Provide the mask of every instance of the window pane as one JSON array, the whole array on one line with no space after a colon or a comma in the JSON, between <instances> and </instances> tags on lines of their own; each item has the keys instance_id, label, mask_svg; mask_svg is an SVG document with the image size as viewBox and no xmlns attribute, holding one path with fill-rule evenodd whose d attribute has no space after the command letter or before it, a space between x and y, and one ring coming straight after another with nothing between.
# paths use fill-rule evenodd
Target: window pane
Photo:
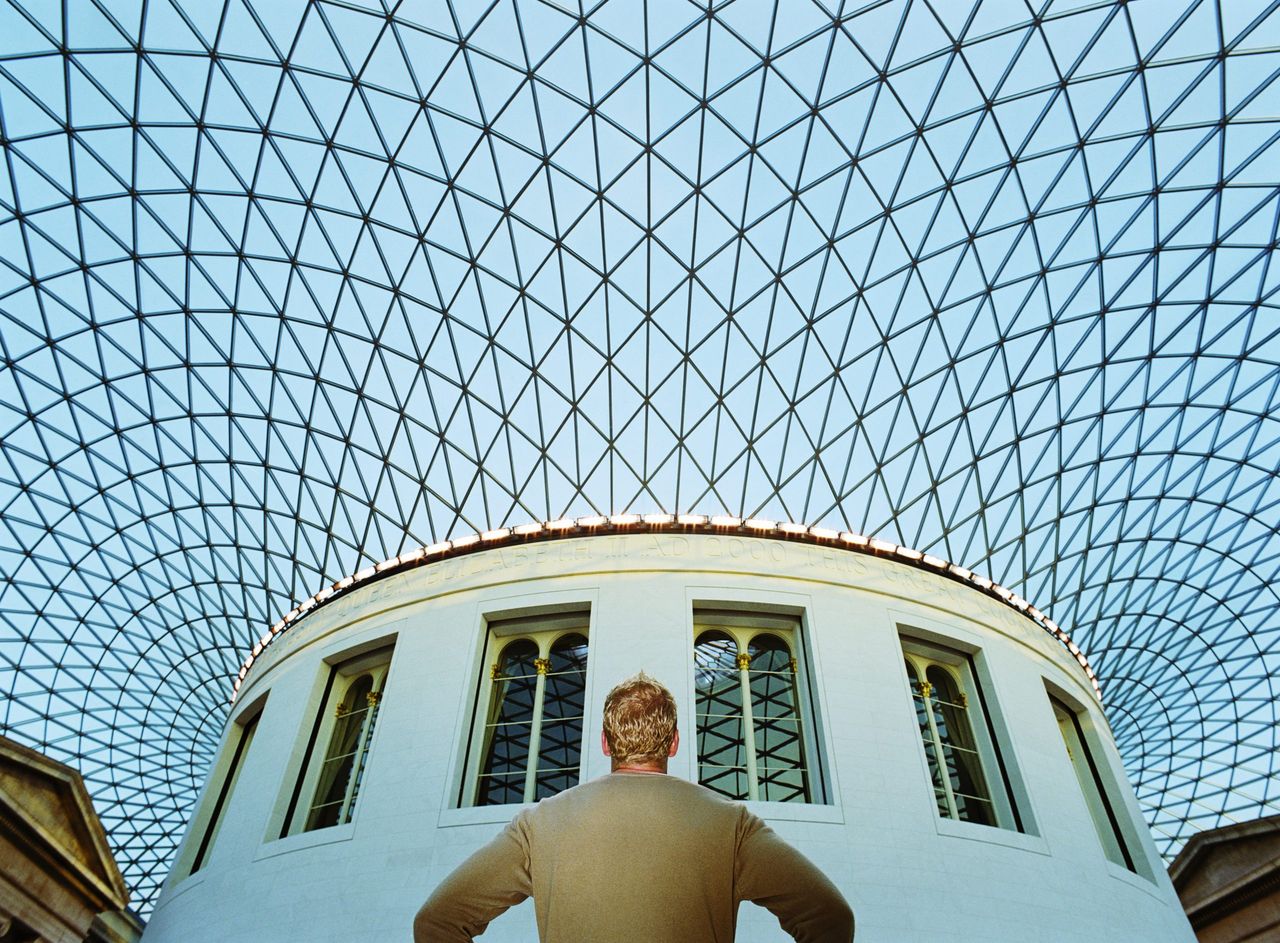
<instances>
[{"instance_id":1,"label":"window pane","mask_svg":"<svg viewBox=\"0 0 1280 943\"><path fill-rule=\"evenodd\" d=\"M729 636L720 632L711 631L700 634L695 643L695 668L699 675L699 686L701 686L701 675L704 671L721 672L736 672L737 645Z\"/></svg>"},{"instance_id":2,"label":"window pane","mask_svg":"<svg viewBox=\"0 0 1280 943\"><path fill-rule=\"evenodd\" d=\"M588 640L582 633L571 631L554 639L549 648L535 639L545 639L556 630L537 631L536 619L521 620L535 632L535 638L519 638L503 646L494 666L488 715L476 769L475 805L519 803L553 795L579 782L584 720ZM548 652L543 662L541 651Z\"/></svg>"},{"instance_id":3,"label":"window pane","mask_svg":"<svg viewBox=\"0 0 1280 943\"><path fill-rule=\"evenodd\" d=\"M751 642L749 650L751 657L750 668L753 714L756 718L797 717L796 696L791 655L784 643L772 636L759 636Z\"/></svg>"},{"instance_id":4,"label":"window pane","mask_svg":"<svg viewBox=\"0 0 1280 943\"><path fill-rule=\"evenodd\" d=\"M536 777L535 800L553 796L577 784L579 777L579 770L576 763L572 769L555 769L545 770L540 766Z\"/></svg>"},{"instance_id":5,"label":"window pane","mask_svg":"<svg viewBox=\"0 0 1280 943\"><path fill-rule=\"evenodd\" d=\"M780 801L808 801L803 740L791 650L783 640L772 634L759 634L750 643L750 683L755 746L759 785L758 798ZM773 783L766 789L766 781Z\"/></svg>"},{"instance_id":6,"label":"window pane","mask_svg":"<svg viewBox=\"0 0 1280 943\"><path fill-rule=\"evenodd\" d=\"M736 666L737 645L729 636L718 632L705 632L695 642L695 674L699 777L702 784L732 798L746 798L748 794L746 771L746 755L743 737L743 715L740 673Z\"/></svg>"},{"instance_id":7,"label":"window pane","mask_svg":"<svg viewBox=\"0 0 1280 943\"><path fill-rule=\"evenodd\" d=\"M699 782L703 785L730 798L743 799L748 795L747 775L745 767L725 767L699 763Z\"/></svg>"},{"instance_id":8,"label":"window pane","mask_svg":"<svg viewBox=\"0 0 1280 943\"><path fill-rule=\"evenodd\" d=\"M380 692L370 695L366 695L368 704L367 715L364 722L365 729L362 735L362 740L359 752L355 759L354 780L343 818L344 822L351 821L357 799L363 779L369 749L372 739L380 708Z\"/></svg>"},{"instance_id":9,"label":"window pane","mask_svg":"<svg viewBox=\"0 0 1280 943\"><path fill-rule=\"evenodd\" d=\"M551 649L549 660L550 666L546 679L543 714L545 719L562 718L580 718L584 715L585 703L585 674L587 655L587 641L582 636L571 635L560 638Z\"/></svg>"},{"instance_id":10,"label":"window pane","mask_svg":"<svg viewBox=\"0 0 1280 943\"><path fill-rule=\"evenodd\" d=\"M532 716L537 679L536 660L538 656L537 646L530 640L519 640L508 645L503 651L498 663L498 670L494 682L493 708L490 722L495 723L532 720Z\"/></svg>"},{"instance_id":11,"label":"window pane","mask_svg":"<svg viewBox=\"0 0 1280 943\"><path fill-rule=\"evenodd\" d=\"M486 774L479 777L477 805L519 803L523 801L525 781L525 772L521 770L517 773Z\"/></svg>"},{"instance_id":12,"label":"window pane","mask_svg":"<svg viewBox=\"0 0 1280 943\"><path fill-rule=\"evenodd\" d=\"M378 650L357 655L331 667L324 691L323 702L313 722L301 769L286 811L280 837L351 821L372 740L382 690L392 655L391 645Z\"/></svg>"},{"instance_id":13,"label":"window pane","mask_svg":"<svg viewBox=\"0 0 1280 943\"><path fill-rule=\"evenodd\" d=\"M737 767L746 768L746 754L742 733L742 716L719 717L700 717L698 729L698 763L718 767Z\"/></svg>"},{"instance_id":14,"label":"window pane","mask_svg":"<svg viewBox=\"0 0 1280 943\"><path fill-rule=\"evenodd\" d=\"M525 720L499 720L488 727L489 744L485 757L485 763L476 792L476 805L502 805L508 802L525 802L525 773L529 765L529 741L532 734L532 696L529 692L527 708L521 709L512 705L513 698L499 701L497 707L500 712L506 706L506 717L521 716ZM512 689L508 682L494 681L495 698ZM514 689L519 692L525 693L524 678Z\"/></svg>"},{"instance_id":15,"label":"window pane","mask_svg":"<svg viewBox=\"0 0 1280 943\"><path fill-rule=\"evenodd\" d=\"M931 700L947 773L955 801L958 819L984 824L995 824L989 792L968 715L967 698L962 696L954 679L948 671L936 665L927 669L926 676L933 688Z\"/></svg>"},{"instance_id":16,"label":"window pane","mask_svg":"<svg viewBox=\"0 0 1280 943\"><path fill-rule=\"evenodd\" d=\"M311 808L305 828L309 830L337 824L344 819L342 812L353 770L356 770L365 725L371 718L373 707L369 696L374 685L371 675L361 675L350 686L338 709L339 715L335 720L326 757L322 763Z\"/></svg>"},{"instance_id":17,"label":"window pane","mask_svg":"<svg viewBox=\"0 0 1280 943\"><path fill-rule=\"evenodd\" d=\"M529 747L532 730L532 722L493 724L490 729L490 742L483 774L505 774L522 773L527 768Z\"/></svg>"},{"instance_id":18,"label":"window pane","mask_svg":"<svg viewBox=\"0 0 1280 943\"><path fill-rule=\"evenodd\" d=\"M722 717L740 716L742 712L742 697L739 671L736 666L737 648L732 639L720 633L704 633L695 643L695 667L696 711L699 716Z\"/></svg>"},{"instance_id":19,"label":"window pane","mask_svg":"<svg viewBox=\"0 0 1280 943\"><path fill-rule=\"evenodd\" d=\"M578 784L585 703L585 674L588 650L587 638L577 634L570 634L557 639L550 648L543 703L543 718L538 751L535 798L544 798Z\"/></svg>"},{"instance_id":20,"label":"window pane","mask_svg":"<svg viewBox=\"0 0 1280 943\"><path fill-rule=\"evenodd\" d=\"M984 824L995 824L981 769L979 756L974 752L957 749L949 745L943 745L943 754L955 801L959 819Z\"/></svg>"},{"instance_id":21,"label":"window pane","mask_svg":"<svg viewBox=\"0 0 1280 943\"><path fill-rule=\"evenodd\" d=\"M329 827L339 823L341 801L319 806L312 809L307 825L307 830L312 830Z\"/></svg>"},{"instance_id":22,"label":"window pane","mask_svg":"<svg viewBox=\"0 0 1280 943\"><path fill-rule=\"evenodd\" d=\"M739 672L735 669L731 671L699 671L697 676L696 697L696 710L699 716L723 717L730 716L740 716L742 712L742 692Z\"/></svg>"},{"instance_id":23,"label":"window pane","mask_svg":"<svg viewBox=\"0 0 1280 943\"><path fill-rule=\"evenodd\" d=\"M353 763L354 752L326 760L322 765L320 780L321 785L317 792L313 808L335 802L341 802L345 796L347 783Z\"/></svg>"},{"instance_id":24,"label":"window pane","mask_svg":"<svg viewBox=\"0 0 1280 943\"><path fill-rule=\"evenodd\" d=\"M528 764L537 678L536 661L539 649L531 640L521 639L508 644L500 653L493 683L489 719L485 729L485 746L476 803L481 805L523 801L525 774Z\"/></svg>"},{"instance_id":25,"label":"window pane","mask_svg":"<svg viewBox=\"0 0 1280 943\"><path fill-rule=\"evenodd\" d=\"M799 721L795 718L780 720L755 720L755 740L758 766L762 767L799 769L803 767L803 748Z\"/></svg>"},{"instance_id":26,"label":"window pane","mask_svg":"<svg viewBox=\"0 0 1280 943\"><path fill-rule=\"evenodd\" d=\"M805 770L792 768L776 769L762 766L759 770L760 779L759 790L759 799L770 801L806 801L807 775Z\"/></svg>"},{"instance_id":27,"label":"window pane","mask_svg":"<svg viewBox=\"0 0 1280 943\"><path fill-rule=\"evenodd\" d=\"M588 653L588 644L586 638L578 634L571 634L560 637L552 646L549 657L551 674L570 672L585 673Z\"/></svg>"},{"instance_id":28,"label":"window pane","mask_svg":"<svg viewBox=\"0 0 1280 943\"><path fill-rule=\"evenodd\" d=\"M575 783L580 762L581 744L583 727L581 717L572 720L544 722L541 732L538 767L539 773L550 770L573 770Z\"/></svg>"}]
</instances>

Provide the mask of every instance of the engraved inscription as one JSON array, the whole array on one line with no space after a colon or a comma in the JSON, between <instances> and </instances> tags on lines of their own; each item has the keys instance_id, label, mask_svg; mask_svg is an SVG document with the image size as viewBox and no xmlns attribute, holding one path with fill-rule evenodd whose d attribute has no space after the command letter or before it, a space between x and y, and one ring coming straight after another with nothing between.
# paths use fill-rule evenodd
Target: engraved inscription
<instances>
[{"instance_id":1,"label":"engraved inscription","mask_svg":"<svg viewBox=\"0 0 1280 943\"><path fill-rule=\"evenodd\" d=\"M837 548L829 547L806 546L802 548L804 552L804 562L809 567L818 569L850 579L862 580L868 577L869 570L864 560L854 553Z\"/></svg>"},{"instance_id":2,"label":"engraved inscription","mask_svg":"<svg viewBox=\"0 0 1280 943\"><path fill-rule=\"evenodd\" d=\"M786 545L770 541L736 537L710 537L704 543L707 556L715 558L724 558L732 560L747 560L760 563L782 564L786 562Z\"/></svg>"},{"instance_id":3,"label":"engraved inscription","mask_svg":"<svg viewBox=\"0 0 1280 943\"><path fill-rule=\"evenodd\" d=\"M901 565L892 565L887 568L887 579L894 585L908 594L916 597L936 594L939 588L935 580L928 575L912 568Z\"/></svg>"}]
</instances>

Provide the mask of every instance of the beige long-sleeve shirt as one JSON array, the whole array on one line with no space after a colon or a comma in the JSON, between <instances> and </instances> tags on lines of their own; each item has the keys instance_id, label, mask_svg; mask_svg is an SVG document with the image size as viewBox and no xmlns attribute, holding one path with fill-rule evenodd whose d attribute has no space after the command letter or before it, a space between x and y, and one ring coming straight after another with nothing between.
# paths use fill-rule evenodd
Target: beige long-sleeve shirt
<instances>
[{"instance_id":1,"label":"beige long-sleeve shirt","mask_svg":"<svg viewBox=\"0 0 1280 943\"><path fill-rule=\"evenodd\" d=\"M491 919L532 895L540 938L545 943L727 943L734 938L737 905L745 899L770 909L787 933L801 943L849 943L853 935L853 913L836 887L812 863L745 808L701 786L664 774L617 772L566 791L518 814L499 836L470 857L442 882L419 912L414 924L415 943L451 943L470 940L484 931Z\"/></svg>"}]
</instances>

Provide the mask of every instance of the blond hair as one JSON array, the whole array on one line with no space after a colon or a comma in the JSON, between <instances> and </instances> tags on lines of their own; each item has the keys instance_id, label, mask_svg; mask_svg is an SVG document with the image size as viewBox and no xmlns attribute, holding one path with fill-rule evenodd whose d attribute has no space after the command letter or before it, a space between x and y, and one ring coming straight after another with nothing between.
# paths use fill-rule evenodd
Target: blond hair
<instances>
[{"instance_id":1,"label":"blond hair","mask_svg":"<svg viewBox=\"0 0 1280 943\"><path fill-rule=\"evenodd\" d=\"M615 764L656 763L665 764L675 735L677 716L675 700L667 688L642 671L615 686L606 697L604 709L604 734Z\"/></svg>"}]
</instances>

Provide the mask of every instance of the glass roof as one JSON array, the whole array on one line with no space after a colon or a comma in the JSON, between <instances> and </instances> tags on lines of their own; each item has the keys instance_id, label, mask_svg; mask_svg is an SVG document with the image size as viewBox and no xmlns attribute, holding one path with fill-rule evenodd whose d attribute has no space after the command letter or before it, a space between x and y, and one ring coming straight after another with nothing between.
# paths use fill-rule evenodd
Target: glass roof
<instances>
[{"instance_id":1,"label":"glass roof","mask_svg":"<svg viewBox=\"0 0 1280 943\"><path fill-rule=\"evenodd\" d=\"M142 912L150 909L216 745L236 671L257 638L298 601L338 578L422 543L529 520L630 510L754 515L858 531L945 557L1023 594L1073 634L1097 670L1120 750L1160 849L1169 856L1196 830L1280 810L1276 776L1280 482L1280 264L1280 13L1275 2L1014 2L727 0L708 7L678 0L337 2L11 1L0 10L0 673L4 731L82 769Z\"/></svg>"}]
</instances>

